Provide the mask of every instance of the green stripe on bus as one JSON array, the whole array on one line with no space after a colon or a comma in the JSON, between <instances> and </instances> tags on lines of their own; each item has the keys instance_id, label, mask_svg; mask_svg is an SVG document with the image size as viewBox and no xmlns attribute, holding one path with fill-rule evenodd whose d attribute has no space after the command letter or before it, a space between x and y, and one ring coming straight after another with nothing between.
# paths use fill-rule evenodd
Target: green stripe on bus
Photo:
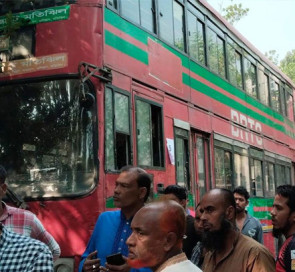
<instances>
[{"instance_id":1,"label":"green stripe on bus","mask_svg":"<svg viewBox=\"0 0 295 272\"><path fill-rule=\"evenodd\" d=\"M113 12L106 8L105 11L105 21L116 28L126 33L127 28L128 30L128 34L129 36L146 45L148 45L148 39L150 39L156 42L172 53L178 57L182 60L182 64L185 68L189 69L189 59L182 53L176 50L170 46L157 39L157 38L132 24L127 21L123 19L117 14Z\"/></svg>"},{"instance_id":2,"label":"green stripe on bus","mask_svg":"<svg viewBox=\"0 0 295 272\"><path fill-rule=\"evenodd\" d=\"M225 80L195 62L190 60L184 53L182 53L163 42L157 39L157 38L125 20L115 13L106 8L105 11L105 21L116 28L124 32L125 34L128 28L128 35L133 38L146 45L148 45L148 39L151 39L160 44L166 49L181 59L183 67L200 76L223 89L225 91L242 100L273 118L281 122L285 122L289 127L294 129L295 125L289 120L279 113L261 103L257 100L249 96L243 91L235 87ZM119 37L106 30L105 29L106 37L106 44L107 44L128 55L148 65L148 52L145 51L139 48ZM243 113L247 114L253 118L257 118L254 116L259 116L259 121L264 120L264 123L274 128L278 128L289 136L294 135L294 133L286 130L282 125L276 124L272 121L262 116L256 112L245 107L246 110ZM240 111L240 105L238 102L231 102L239 105L236 109ZM216 91L215 90L214 96L208 95L215 100ZM232 99L228 98L228 100L233 101ZM114 36L110 38L110 34ZM184 84L188 85L183 81ZM221 100L225 101L226 99Z\"/></svg>"},{"instance_id":3,"label":"green stripe on bus","mask_svg":"<svg viewBox=\"0 0 295 272\"><path fill-rule=\"evenodd\" d=\"M148 65L148 53L145 51L117 36L107 30L105 30L105 43L110 46L127 55L147 65Z\"/></svg>"},{"instance_id":4,"label":"green stripe on bus","mask_svg":"<svg viewBox=\"0 0 295 272\"><path fill-rule=\"evenodd\" d=\"M116 28L121 30L123 31L126 29L128 29L128 35L145 44L146 46L148 42L148 37L149 35L144 31L132 24L123 19L115 13L106 8L104 9L105 13L105 21L110 24Z\"/></svg>"},{"instance_id":5,"label":"green stripe on bus","mask_svg":"<svg viewBox=\"0 0 295 272\"><path fill-rule=\"evenodd\" d=\"M243 91L233 86L229 83L223 79L197 64L198 63L192 62L191 63L191 71L199 75L212 83L225 90L236 97L245 101L249 104L268 114L269 115L282 122L284 122L284 117L270 108L264 105L257 100L249 96Z\"/></svg>"},{"instance_id":6,"label":"green stripe on bus","mask_svg":"<svg viewBox=\"0 0 295 272\"><path fill-rule=\"evenodd\" d=\"M261 122L282 132L286 133L286 129L281 125L275 123L270 120L245 106L234 100L219 92L200 82L195 79L190 77L187 74L183 73L183 82L187 85L200 92L220 102L221 103L226 105L243 113L252 117Z\"/></svg>"}]
</instances>

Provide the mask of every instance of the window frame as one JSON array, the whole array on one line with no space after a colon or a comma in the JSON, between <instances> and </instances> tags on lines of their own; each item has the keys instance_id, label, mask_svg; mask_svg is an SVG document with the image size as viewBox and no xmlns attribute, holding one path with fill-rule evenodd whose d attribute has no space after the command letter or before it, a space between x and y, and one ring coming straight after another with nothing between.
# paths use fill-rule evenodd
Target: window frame
<instances>
[{"instance_id":1,"label":"window frame","mask_svg":"<svg viewBox=\"0 0 295 272\"><path fill-rule=\"evenodd\" d=\"M112 127L113 147L114 165L114 169L108 169L106 145L107 143L106 127L107 129L106 122L107 124L106 117L106 95L105 93L104 100L104 120L105 124L104 133L104 152L105 156L104 163L105 172L107 173L114 172L118 172L120 169L117 164L117 157L116 138L116 134L120 132L116 130L115 114L115 111L113 111L112 116L113 121L112 119L113 124ZM131 101L131 94L127 91L119 88L112 85L107 85L106 84L105 89L110 89L112 92L112 110L116 109L115 108L115 95L116 93L127 96L128 98L128 104L129 126L129 144L130 150L129 154L130 160L131 161L126 164L133 164L133 140L132 142L133 136L132 122Z\"/></svg>"},{"instance_id":2,"label":"window frame","mask_svg":"<svg viewBox=\"0 0 295 272\"><path fill-rule=\"evenodd\" d=\"M135 112L134 110L135 119L134 117L135 126L135 130L136 150L136 161L138 165L144 168L155 169L164 169L165 167L166 160L165 159L165 154L164 133L164 122L163 105L160 104L152 100L147 99L142 97L138 95L134 95L134 106ZM160 128L158 127L161 131L157 133L160 133L159 137L160 143L159 152L160 152L159 156L160 164L159 166L155 166L152 162L152 165L144 165L139 163L138 158L138 138L137 113L137 106L136 101L141 101L150 105L150 107L158 107L161 117L160 115L161 120L158 125ZM151 149L151 157L153 160L153 156L152 154L154 150L152 144ZM151 145L152 143L152 137L151 139Z\"/></svg>"}]
</instances>

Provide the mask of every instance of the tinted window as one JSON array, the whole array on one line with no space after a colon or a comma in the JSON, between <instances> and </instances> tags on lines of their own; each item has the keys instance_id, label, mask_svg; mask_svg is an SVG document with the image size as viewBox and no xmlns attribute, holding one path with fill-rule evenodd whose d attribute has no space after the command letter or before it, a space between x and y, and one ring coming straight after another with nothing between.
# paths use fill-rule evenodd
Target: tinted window
<instances>
[{"instance_id":1,"label":"tinted window","mask_svg":"<svg viewBox=\"0 0 295 272\"><path fill-rule=\"evenodd\" d=\"M204 24L200 21L198 20L196 16L189 12L188 13L188 27L189 47L189 53L191 57L195 59L201 63L205 65L205 52L204 31Z\"/></svg>"},{"instance_id":2,"label":"tinted window","mask_svg":"<svg viewBox=\"0 0 295 272\"><path fill-rule=\"evenodd\" d=\"M245 89L248 94L253 97L257 98L257 81L256 70L256 66L247 59L245 57L244 61L244 65L245 83Z\"/></svg>"}]
</instances>

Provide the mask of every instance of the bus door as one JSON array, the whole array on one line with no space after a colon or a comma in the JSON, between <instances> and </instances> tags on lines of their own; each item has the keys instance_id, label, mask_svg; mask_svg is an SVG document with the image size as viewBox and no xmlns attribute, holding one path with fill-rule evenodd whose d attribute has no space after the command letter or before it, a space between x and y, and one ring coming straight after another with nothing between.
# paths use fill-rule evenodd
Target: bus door
<instances>
[{"instance_id":1,"label":"bus door","mask_svg":"<svg viewBox=\"0 0 295 272\"><path fill-rule=\"evenodd\" d=\"M210 189L210 175L209 142L209 137L203 134L196 132L192 132L191 135L192 142L193 160L193 175L194 182L191 182L195 185L196 203L198 203L206 192Z\"/></svg>"}]
</instances>

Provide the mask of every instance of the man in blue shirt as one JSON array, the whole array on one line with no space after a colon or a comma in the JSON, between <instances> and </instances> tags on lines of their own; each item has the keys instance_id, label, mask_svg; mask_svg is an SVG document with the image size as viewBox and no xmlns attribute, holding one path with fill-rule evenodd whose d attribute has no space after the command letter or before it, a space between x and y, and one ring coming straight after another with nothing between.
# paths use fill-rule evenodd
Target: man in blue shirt
<instances>
[{"instance_id":1,"label":"man in blue shirt","mask_svg":"<svg viewBox=\"0 0 295 272\"><path fill-rule=\"evenodd\" d=\"M250 198L248 191L243 186L239 186L233 191L236 204L236 222L237 226L242 233L243 234L250 237L254 239L260 243L263 244L263 233L262 226L259 220L249 215L245 208L249 203L249 196Z\"/></svg>"},{"instance_id":2,"label":"man in blue shirt","mask_svg":"<svg viewBox=\"0 0 295 272\"><path fill-rule=\"evenodd\" d=\"M132 232L130 227L133 217L138 210L143 207L145 202L148 198L150 192L151 180L149 175L142 169L137 167L127 166L121 169L121 173L116 181L114 193L114 205L121 210L116 211L108 211L101 214L100 215L97 221L93 232L86 249L81 258L81 261L79 267L79 272L110 271L119 271L123 272L132 271L151 271L148 269L139 269L141 270L130 269L126 262L122 265L117 266L106 263L106 256L121 252L123 256L128 256L128 248L126 244L126 241Z\"/></svg>"}]
</instances>

